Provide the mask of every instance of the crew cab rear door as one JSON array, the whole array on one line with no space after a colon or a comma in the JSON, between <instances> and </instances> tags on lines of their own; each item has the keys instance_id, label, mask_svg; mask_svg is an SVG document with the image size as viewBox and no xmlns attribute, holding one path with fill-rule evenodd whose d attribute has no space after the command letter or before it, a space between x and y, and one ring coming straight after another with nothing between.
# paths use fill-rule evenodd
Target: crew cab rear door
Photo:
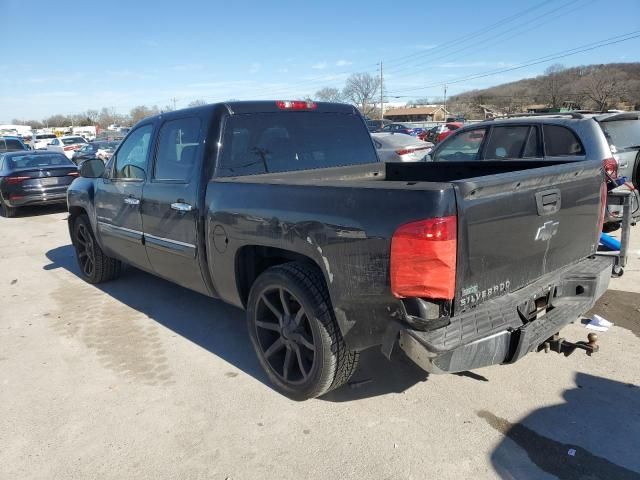
<instances>
[{"instance_id":1,"label":"crew cab rear door","mask_svg":"<svg viewBox=\"0 0 640 480\"><path fill-rule=\"evenodd\" d=\"M594 253L597 245L603 178L601 161L585 161L556 164L548 167L534 168L452 182L455 186L458 211L458 261L456 305L464 310L479 304L491 298L520 288L548 273L578 261ZM492 161L478 163L478 168L490 168ZM501 162L522 166L524 161Z\"/></svg>"},{"instance_id":2,"label":"crew cab rear door","mask_svg":"<svg viewBox=\"0 0 640 480\"><path fill-rule=\"evenodd\" d=\"M204 119L192 115L181 117L171 117L163 122L160 128L152 167L145 186L141 209L147 255L154 271L159 275L188 288L205 293L207 292L198 261L198 221L201 213L198 208L199 189L202 167L204 124Z\"/></svg>"}]
</instances>

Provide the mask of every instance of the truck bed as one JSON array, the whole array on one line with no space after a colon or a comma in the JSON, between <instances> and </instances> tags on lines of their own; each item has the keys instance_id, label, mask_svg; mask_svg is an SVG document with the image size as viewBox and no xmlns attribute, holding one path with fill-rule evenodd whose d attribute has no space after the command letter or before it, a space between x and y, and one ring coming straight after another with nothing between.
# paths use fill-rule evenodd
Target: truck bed
<instances>
[{"instance_id":1,"label":"truck bed","mask_svg":"<svg viewBox=\"0 0 640 480\"><path fill-rule=\"evenodd\" d=\"M450 300L449 314L453 317L463 314L494 298L516 291L549 273L581 261L594 253L597 245L598 219L602 180L601 163L596 161L574 162L515 162L381 163L313 170L214 179L215 188L208 189L207 200L211 225L219 224L228 232L233 248L240 249L254 244L286 249L314 259L323 271L341 327L355 338L374 342L388 325L388 315L406 315L390 292L389 259L392 238L397 228L406 223L429 218L457 215L457 253L455 298ZM210 269L222 296L241 306L243 300L224 278L215 278L215 269ZM228 253L219 256L212 244L213 264L229 262L227 269L234 269L235 258Z\"/></svg>"}]
</instances>

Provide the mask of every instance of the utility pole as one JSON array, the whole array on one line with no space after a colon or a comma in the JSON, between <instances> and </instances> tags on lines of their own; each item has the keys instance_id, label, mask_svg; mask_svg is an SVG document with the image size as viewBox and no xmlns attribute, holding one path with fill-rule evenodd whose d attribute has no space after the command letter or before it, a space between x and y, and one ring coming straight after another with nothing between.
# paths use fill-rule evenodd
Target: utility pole
<instances>
[{"instance_id":1,"label":"utility pole","mask_svg":"<svg viewBox=\"0 0 640 480\"><path fill-rule=\"evenodd\" d=\"M382 121L384 118L384 108L383 87L383 64L381 60L380 65L380 120Z\"/></svg>"},{"instance_id":2,"label":"utility pole","mask_svg":"<svg viewBox=\"0 0 640 480\"><path fill-rule=\"evenodd\" d=\"M447 87L445 83L444 88L444 112L445 122L447 118L447 111L446 107L447 103Z\"/></svg>"},{"instance_id":3,"label":"utility pole","mask_svg":"<svg viewBox=\"0 0 640 480\"><path fill-rule=\"evenodd\" d=\"M174 96L171 100L173 104L173 109L175 112L176 108L176 99Z\"/></svg>"}]
</instances>

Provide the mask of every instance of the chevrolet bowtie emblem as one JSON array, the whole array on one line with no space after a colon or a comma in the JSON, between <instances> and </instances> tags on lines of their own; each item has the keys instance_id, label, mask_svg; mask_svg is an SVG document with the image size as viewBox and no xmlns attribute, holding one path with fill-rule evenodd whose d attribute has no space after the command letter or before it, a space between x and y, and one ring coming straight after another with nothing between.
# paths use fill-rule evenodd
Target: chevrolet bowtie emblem
<instances>
[{"instance_id":1,"label":"chevrolet bowtie emblem","mask_svg":"<svg viewBox=\"0 0 640 480\"><path fill-rule=\"evenodd\" d=\"M538 228L535 238L535 240L547 241L551 239L555 235L557 234L559 226L559 221L548 221Z\"/></svg>"}]
</instances>

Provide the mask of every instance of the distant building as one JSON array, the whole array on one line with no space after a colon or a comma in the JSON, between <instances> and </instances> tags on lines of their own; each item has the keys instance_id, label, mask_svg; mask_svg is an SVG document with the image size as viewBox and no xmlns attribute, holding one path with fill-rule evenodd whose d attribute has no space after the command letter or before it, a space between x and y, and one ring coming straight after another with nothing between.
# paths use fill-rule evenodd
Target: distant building
<instances>
[{"instance_id":1,"label":"distant building","mask_svg":"<svg viewBox=\"0 0 640 480\"><path fill-rule=\"evenodd\" d=\"M392 108L384 112L384 118L396 122L403 122L438 121L444 121L449 114L443 105L434 105L430 106L408 106L400 108Z\"/></svg>"}]
</instances>

